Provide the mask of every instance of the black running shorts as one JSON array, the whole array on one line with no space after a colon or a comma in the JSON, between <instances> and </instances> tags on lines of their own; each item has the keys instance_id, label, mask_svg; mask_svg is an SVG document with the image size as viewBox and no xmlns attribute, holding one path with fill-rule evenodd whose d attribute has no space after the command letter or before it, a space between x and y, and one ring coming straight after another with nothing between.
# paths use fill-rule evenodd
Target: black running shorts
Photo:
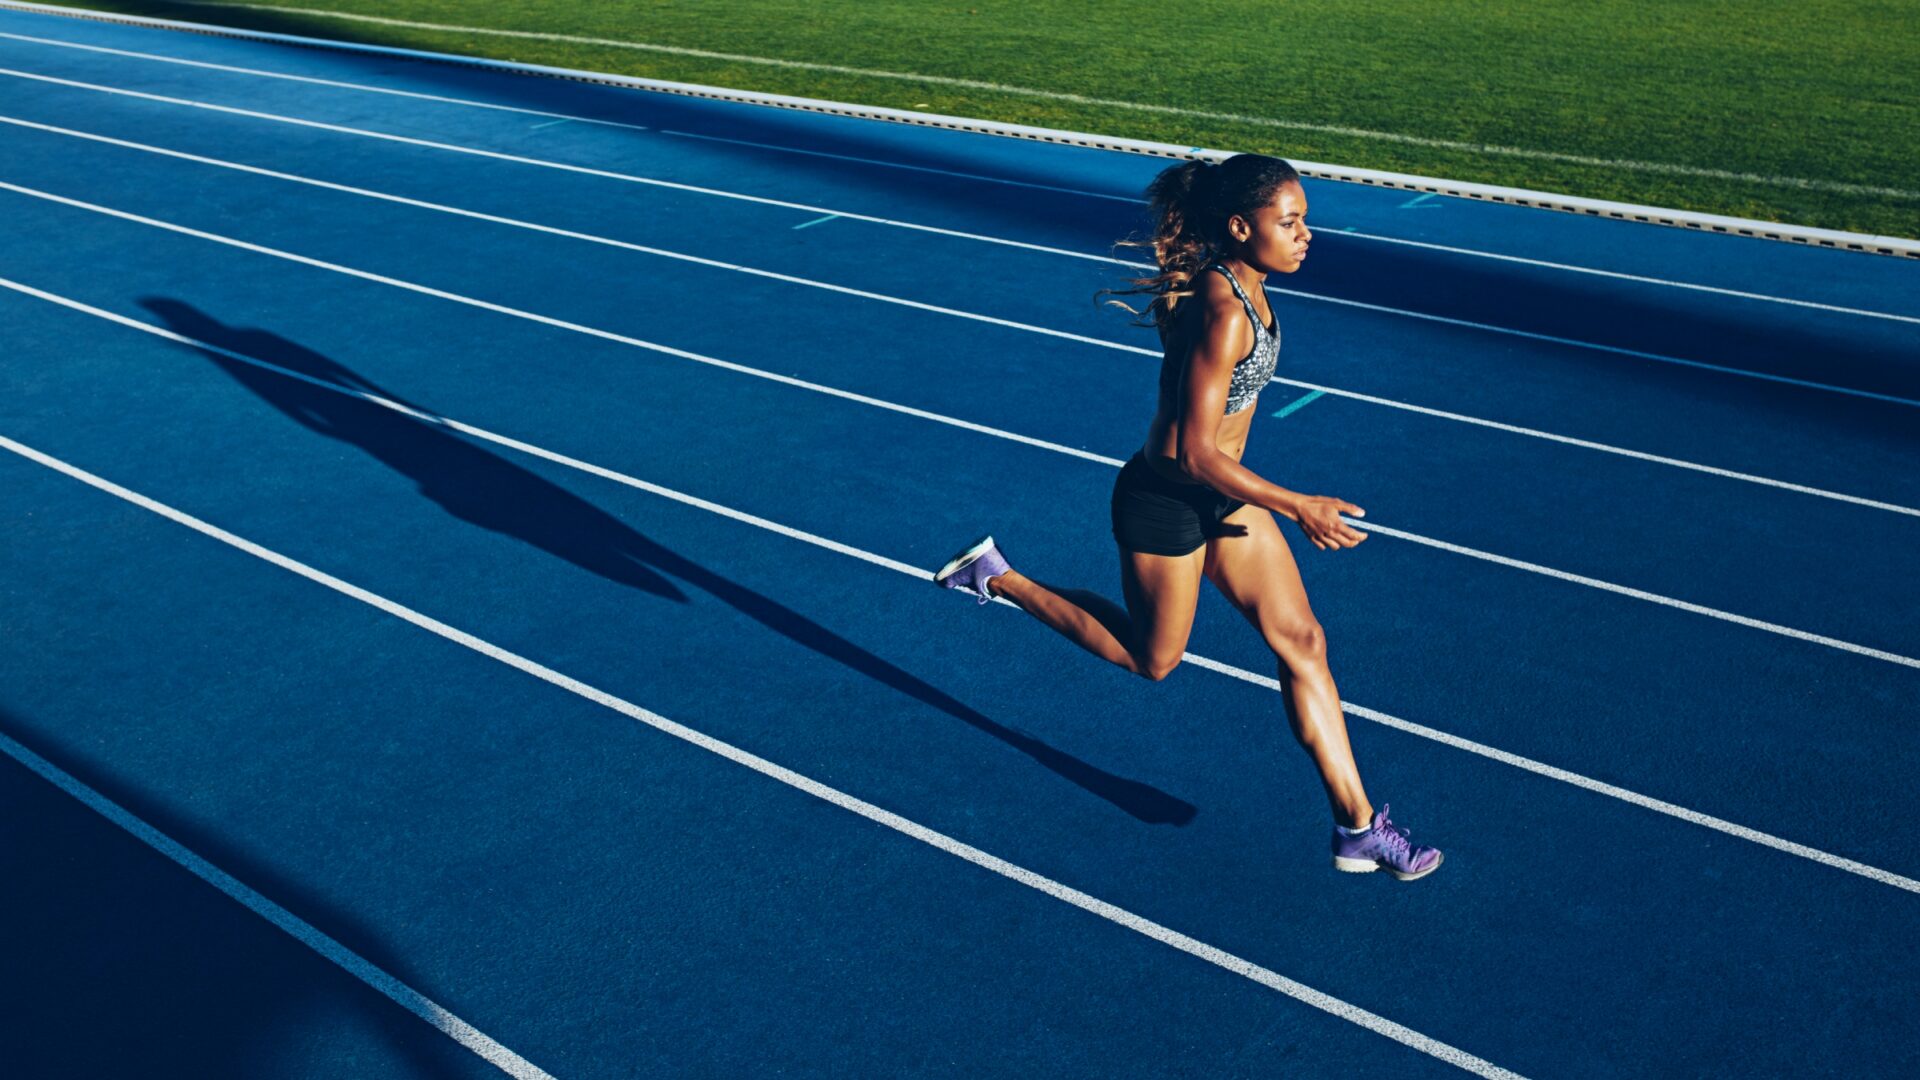
<instances>
[{"instance_id":1,"label":"black running shorts","mask_svg":"<svg viewBox=\"0 0 1920 1080\"><path fill-rule=\"evenodd\" d=\"M1246 504L1229 498L1204 485L1171 479L1148 463L1138 452L1122 469L1113 490L1111 502L1112 528L1117 543L1125 550L1149 554L1176 556L1190 554L1211 538L1221 534L1224 519Z\"/></svg>"}]
</instances>

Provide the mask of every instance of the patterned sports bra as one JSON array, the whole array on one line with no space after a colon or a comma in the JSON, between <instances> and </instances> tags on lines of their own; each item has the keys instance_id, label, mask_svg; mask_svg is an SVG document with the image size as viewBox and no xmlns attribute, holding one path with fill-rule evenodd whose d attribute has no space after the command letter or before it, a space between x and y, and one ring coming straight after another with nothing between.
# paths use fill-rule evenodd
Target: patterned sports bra
<instances>
[{"instance_id":1,"label":"patterned sports bra","mask_svg":"<svg viewBox=\"0 0 1920 1080\"><path fill-rule=\"evenodd\" d=\"M1218 263L1207 266L1225 277L1242 303L1254 331L1254 343L1250 351L1234 367L1224 415L1232 415L1248 408L1271 379L1275 371L1280 343L1277 316L1273 326L1269 327L1261 322L1252 303L1231 271ZM1184 355L1176 363L1174 351L1170 350L1164 358L1159 381L1162 395L1177 395L1184 366Z\"/></svg>"}]
</instances>

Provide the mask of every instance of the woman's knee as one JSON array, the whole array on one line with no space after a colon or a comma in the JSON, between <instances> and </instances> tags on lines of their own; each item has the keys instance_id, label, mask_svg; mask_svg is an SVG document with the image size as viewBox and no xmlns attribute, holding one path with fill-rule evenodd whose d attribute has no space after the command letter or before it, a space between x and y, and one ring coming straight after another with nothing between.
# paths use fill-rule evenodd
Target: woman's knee
<instances>
[{"instance_id":1,"label":"woman's knee","mask_svg":"<svg viewBox=\"0 0 1920 1080\"><path fill-rule=\"evenodd\" d=\"M1156 682L1164 680L1178 667L1182 659L1182 653L1175 652L1170 654L1158 654L1134 655L1132 670L1143 678Z\"/></svg>"},{"instance_id":2,"label":"woman's knee","mask_svg":"<svg viewBox=\"0 0 1920 1080\"><path fill-rule=\"evenodd\" d=\"M1324 630L1317 620L1308 619L1267 626L1264 630L1264 636L1275 654L1293 670L1325 665L1327 656L1327 642Z\"/></svg>"}]
</instances>

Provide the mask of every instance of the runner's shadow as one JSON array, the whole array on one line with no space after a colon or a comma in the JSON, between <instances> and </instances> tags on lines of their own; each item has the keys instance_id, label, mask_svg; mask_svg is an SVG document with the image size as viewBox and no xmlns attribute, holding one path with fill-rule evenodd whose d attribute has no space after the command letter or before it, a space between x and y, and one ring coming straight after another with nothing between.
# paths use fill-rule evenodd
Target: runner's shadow
<instances>
[{"instance_id":1,"label":"runner's shadow","mask_svg":"<svg viewBox=\"0 0 1920 1080\"><path fill-rule=\"evenodd\" d=\"M139 840L10 755L0 757L0 946L9 970L0 987L8 1076L44 1078L181 1075L228 1080L338 1067L355 1060L371 1075L495 1078L499 1073L457 1043L338 969L315 951ZM175 791L173 800L98 763L97 745L78 755L37 731L59 730L52 716L34 724L0 706L0 733L27 749L404 984L424 985L411 966L358 917L216 827L200 825L171 808L194 797Z\"/></svg>"},{"instance_id":2,"label":"runner's shadow","mask_svg":"<svg viewBox=\"0 0 1920 1080\"><path fill-rule=\"evenodd\" d=\"M614 582L684 603L687 598L674 581L704 592L773 631L882 684L925 703L1009 745L1055 773L1146 823L1184 825L1197 814L1195 806L1146 784L1110 774L1027 735L1000 724L943 691L800 614L658 544L587 501L454 433L430 411L401 399L343 365L269 331L228 326L180 300L149 297L139 301L174 332L206 347L196 349L234 380L308 429L358 448L417 484L421 492L459 519L523 541ZM412 416L359 395L383 398L421 415Z\"/></svg>"}]
</instances>

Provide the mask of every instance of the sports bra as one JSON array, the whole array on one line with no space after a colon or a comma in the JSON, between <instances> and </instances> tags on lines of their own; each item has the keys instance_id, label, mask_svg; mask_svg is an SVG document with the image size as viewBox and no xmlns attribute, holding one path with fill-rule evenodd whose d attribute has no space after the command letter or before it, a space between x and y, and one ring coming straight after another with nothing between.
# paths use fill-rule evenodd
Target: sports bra
<instances>
[{"instance_id":1,"label":"sports bra","mask_svg":"<svg viewBox=\"0 0 1920 1080\"><path fill-rule=\"evenodd\" d=\"M1254 343L1248 354L1237 362L1233 370L1224 415L1233 415L1249 407L1271 379L1276 366L1280 341L1277 319L1271 328L1261 322L1250 300L1231 271L1216 262L1206 268L1220 273L1228 280L1235 294L1241 301L1254 330ZM1170 350L1164 357L1159 382L1162 395L1177 395L1184 366L1184 356L1176 363L1176 353Z\"/></svg>"}]
</instances>

